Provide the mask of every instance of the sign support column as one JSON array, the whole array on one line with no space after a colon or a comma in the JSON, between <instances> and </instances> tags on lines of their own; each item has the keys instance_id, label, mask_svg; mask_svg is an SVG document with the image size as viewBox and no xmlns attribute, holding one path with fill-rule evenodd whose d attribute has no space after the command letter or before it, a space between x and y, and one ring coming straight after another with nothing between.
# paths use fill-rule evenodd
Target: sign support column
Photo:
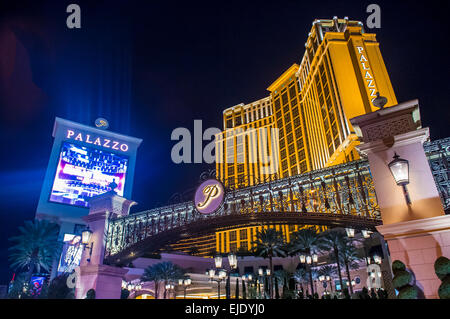
<instances>
[{"instance_id":1,"label":"sign support column","mask_svg":"<svg viewBox=\"0 0 450 319\"><path fill-rule=\"evenodd\" d=\"M392 260L400 260L410 269L414 272L417 286L422 290L426 298L438 298L437 292L440 282L434 271L434 261L441 256L450 257L450 215L445 215L442 203L423 148L423 143L429 139L429 129L421 127L418 99L391 106L354 118L350 120L356 132L362 143L358 147L359 151L368 157L383 224L377 228L387 242ZM408 161L409 165L409 183L405 186L398 186L388 166L395 154ZM411 202L407 201L405 195L409 196Z\"/></svg>"},{"instance_id":2,"label":"sign support column","mask_svg":"<svg viewBox=\"0 0 450 319\"><path fill-rule=\"evenodd\" d=\"M76 286L76 298L79 299L85 298L88 290L94 289L96 293L96 299L120 299L122 282L122 279L129 270L121 268L103 264L108 228L108 219L128 215L130 207L137 203L126 199L118 195L113 191L112 191L93 197L89 202L90 208L89 214L82 219L87 223L92 233L89 243L83 253L80 265ZM89 247L92 247L91 252Z\"/></svg>"}]
</instances>

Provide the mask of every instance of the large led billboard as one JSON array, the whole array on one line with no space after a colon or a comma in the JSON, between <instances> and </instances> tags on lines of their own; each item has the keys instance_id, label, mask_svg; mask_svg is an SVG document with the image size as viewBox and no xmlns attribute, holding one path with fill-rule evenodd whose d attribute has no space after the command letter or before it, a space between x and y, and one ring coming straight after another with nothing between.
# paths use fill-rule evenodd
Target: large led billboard
<instances>
[{"instance_id":1,"label":"large led billboard","mask_svg":"<svg viewBox=\"0 0 450 319\"><path fill-rule=\"evenodd\" d=\"M88 207L88 199L111 190L109 185L114 182L117 186L114 191L119 195L123 197L129 160L128 156L121 154L116 154L108 151L64 141L61 145L61 149L54 179L50 194L49 201L52 202L65 204L82 207Z\"/></svg>"},{"instance_id":2,"label":"large led billboard","mask_svg":"<svg viewBox=\"0 0 450 319\"><path fill-rule=\"evenodd\" d=\"M89 199L102 194L111 190L109 186L113 181L117 186L113 189L117 195L128 199L132 199L132 189L136 163L137 150L142 141L141 139L90 126L56 117L52 134L54 140L36 212L36 218L56 220L62 224L61 233L73 233L75 225L85 225L83 217L89 214Z\"/></svg>"}]
</instances>

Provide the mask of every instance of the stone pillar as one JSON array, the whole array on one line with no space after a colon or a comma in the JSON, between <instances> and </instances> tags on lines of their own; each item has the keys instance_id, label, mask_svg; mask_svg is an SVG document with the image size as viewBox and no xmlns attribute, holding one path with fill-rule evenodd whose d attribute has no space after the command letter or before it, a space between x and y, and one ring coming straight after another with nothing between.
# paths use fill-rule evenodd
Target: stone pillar
<instances>
[{"instance_id":1,"label":"stone pillar","mask_svg":"<svg viewBox=\"0 0 450 319\"><path fill-rule=\"evenodd\" d=\"M89 214L83 218L92 232L92 235L89 243L84 251L81 259L76 288L76 298L79 299L85 298L88 290L95 289L97 299L120 299L122 279L128 270L103 264L108 226L108 219L128 215L130 207L136 204L136 203L119 196L113 191L93 197L89 202L90 207ZM90 253L90 247L92 247L92 253Z\"/></svg>"},{"instance_id":2,"label":"stone pillar","mask_svg":"<svg viewBox=\"0 0 450 319\"><path fill-rule=\"evenodd\" d=\"M387 241L392 261L399 259L415 273L417 286L422 289L426 298L437 298L437 291L440 281L434 273L434 261L440 256L450 257L450 215L445 215L442 203L423 148L423 143L429 139L429 128L421 128L418 100L413 100L357 117L350 120L361 142L357 149L367 156L369 162L382 219L384 225L376 227ZM402 188L396 185L395 181L388 167L388 163L393 160L394 153L409 161L409 182L407 189L412 203L407 204Z\"/></svg>"}]
</instances>

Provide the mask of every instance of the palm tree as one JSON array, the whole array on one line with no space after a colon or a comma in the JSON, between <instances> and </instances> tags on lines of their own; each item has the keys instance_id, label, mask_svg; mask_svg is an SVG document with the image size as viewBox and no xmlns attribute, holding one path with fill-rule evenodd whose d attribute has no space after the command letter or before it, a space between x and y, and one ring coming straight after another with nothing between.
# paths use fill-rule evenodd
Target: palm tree
<instances>
[{"instance_id":1,"label":"palm tree","mask_svg":"<svg viewBox=\"0 0 450 319\"><path fill-rule=\"evenodd\" d=\"M291 279L293 275L293 274L288 271L284 270L278 270L274 272L274 275L280 285L282 285L282 298L286 298L289 293L288 288L288 283ZM276 289L280 289L279 288L276 284Z\"/></svg>"},{"instance_id":2,"label":"palm tree","mask_svg":"<svg viewBox=\"0 0 450 319\"><path fill-rule=\"evenodd\" d=\"M332 251L334 255L334 259L336 260L337 267L337 271L339 278L341 288L342 292L344 288L343 283L340 264L339 251L343 241L347 240L346 234L344 233L342 229L331 229L321 234L321 237L319 245L319 249L326 251Z\"/></svg>"},{"instance_id":3,"label":"palm tree","mask_svg":"<svg viewBox=\"0 0 450 319\"><path fill-rule=\"evenodd\" d=\"M33 272L49 271L54 259L60 251L61 244L58 240L59 226L46 220L35 220L33 221L25 221L24 226L19 227L20 235L9 238L10 242L11 240L15 244L8 249L11 251L9 258L12 268L16 271L27 270L26 282L30 282Z\"/></svg>"},{"instance_id":4,"label":"palm tree","mask_svg":"<svg viewBox=\"0 0 450 319\"><path fill-rule=\"evenodd\" d=\"M276 230L272 228L267 228L269 229L264 229L256 234L256 240L252 244L255 255L260 256L264 258L269 258L269 263L271 278L273 273L273 263L272 261L273 257L285 257L286 255L284 238L282 232ZM272 290L270 293L272 299ZM272 282L269 286L272 287Z\"/></svg>"},{"instance_id":5,"label":"palm tree","mask_svg":"<svg viewBox=\"0 0 450 319\"><path fill-rule=\"evenodd\" d=\"M309 279L309 275L306 270L305 268L300 268L296 270L293 275L295 281L300 284L301 290L304 291L303 284L304 283L308 283Z\"/></svg>"},{"instance_id":6,"label":"palm tree","mask_svg":"<svg viewBox=\"0 0 450 319\"><path fill-rule=\"evenodd\" d=\"M159 283L163 282L165 287L168 283L173 282L184 277L185 273L185 270L169 261L170 262L163 262L147 267L144 271L144 273L141 278L142 281L155 281L155 297L157 300L158 294ZM167 291L165 288L164 293L164 298L165 300Z\"/></svg>"},{"instance_id":7,"label":"palm tree","mask_svg":"<svg viewBox=\"0 0 450 319\"><path fill-rule=\"evenodd\" d=\"M293 239L290 245L290 253L293 254L299 253L312 254L314 251L319 249L320 243L320 238L316 230L309 228L305 228L307 229L302 229L298 231L293 234ZM313 280L312 275L312 270L310 266L309 271L310 283L312 294L314 294Z\"/></svg>"},{"instance_id":8,"label":"palm tree","mask_svg":"<svg viewBox=\"0 0 450 319\"><path fill-rule=\"evenodd\" d=\"M358 269L358 265L357 260L358 262L361 258L357 255L357 251L351 240L347 239L348 240L344 240L341 244L341 247L339 253L341 260L345 267L348 281L350 290L350 293L353 294L353 288L351 282L350 272L350 268L354 269Z\"/></svg>"},{"instance_id":9,"label":"palm tree","mask_svg":"<svg viewBox=\"0 0 450 319\"><path fill-rule=\"evenodd\" d=\"M154 283L154 293L155 299L158 299L159 291L159 284L161 280L158 270L157 264L149 266L148 267L144 269L144 273L141 277L141 281L146 282L153 281Z\"/></svg>"}]
</instances>

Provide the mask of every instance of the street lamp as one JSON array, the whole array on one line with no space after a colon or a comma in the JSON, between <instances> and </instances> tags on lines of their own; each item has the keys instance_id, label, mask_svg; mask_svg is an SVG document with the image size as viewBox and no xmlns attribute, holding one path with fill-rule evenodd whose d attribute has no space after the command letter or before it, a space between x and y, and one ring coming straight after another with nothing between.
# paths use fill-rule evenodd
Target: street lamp
<instances>
[{"instance_id":1,"label":"street lamp","mask_svg":"<svg viewBox=\"0 0 450 319\"><path fill-rule=\"evenodd\" d=\"M345 228L347 235L349 238L353 238L355 235L355 229L351 228Z\"/></svg>"},{"instance_id":2,"label":"street lamp","mask_svg":"<svg viewBox=\"0 0 450 319\"><path fill-rule=\"evenodd\" d=\"M237 256L235 254L231 253L228 255L228 259L231 269L236 269L237 267Z\"/></svg>"},{"instance_id":3,"label":"street lamp","mask_svg":"<svg viewBox=\"0 0 450 319\"><path fill-rule=\"evenodd\" d=\"M192 283L190 278L185 278L187 279L179 279L178 281L178 285L182 287L183 287L184 293L184 299L186 299L186 291L189 285L190 287L191 283Z\"/></svg>"},{"instance_id":4,"label":"street lamp","mask_svg":"<svg viewBox=\"0 0 450 319\"><path fill-rule=\"evenodd\" d=\"M382 258L379 256L378 255L374 255L373 258L375 263L377 264L381 264Z\"/></svg>"},{"instance_id":5,"label":"street lamp","mask_svg":"<svg viewBox=\"0 0 450 319\"><path fill-rule=\"evenodd\" d=\"M81 241L83 245L83 250L87 248L88 250L89 248L89 258L86 259L88 263L90 260L92 253L93 245L93 241L89 247L88 245L91 238L93 232L88 227L83 231L82 232Z\"/></svg>"},{"instance_id":6,"label":"street lamp","mask_svg":"<svg viewBox=\"0 0 450 319\"><path fill-rule=\"evenodd\" d=\"M219 255L214 258L215 266L217 268L222 268L222 256Z\"/></svg>"},{"instance_id":7,"label":"street lamp","mask_svg":"<svg viewBox=\"0 0 450 319\"><path fill-rule=\"evenodd\" d=\"M367 230L361 230L362 236L367 239L368 237L369 239L372 233L371 231Z\"/></svg>"},{"instance_id":8,"label":"street lamp","mask_svg":"<svg viewBox=\"0 0 450 319\"><path fill-rule=\"evenodd\" d=\"M226 277L226 271L222 270L219 271L218 274L217 278L215 278L215 271L214 269L210 269L208 272L210 279L210 281L214 281L217 282L218 286L218 299L220 299L220 284Z\"/></svg>"},{"instance_id":9,"label":"street lamp","mask_svg":"<svg viewBox=\"0 0 450 319\"><path fill-rule=\"evenodd\" d=\"M173 292L174 288L175 288L173 284L171 283L169 283L165 285L166 292L167 290L169 293L169 300L170 298L170 293Z\"/></svg>"},{"instance_id":10,"label":"street lamp","mask_svg":"<svg viewBox=\"0 0 450 319\"><path fill-rule=\"evenodd\" d=\"M394 158L388 165L389 168L397 185L402 187L402 188L407 204L410 205L411 201L406 186L409 182L409 161L401 158L396 152L393 158Z\"/></svg>"},{"instance_id":11,"label":"street lamp","mask_svg":"<svg viewBox=\"0 0 450 319\"><path fill-rule=\"evenodd\" d=\"M314 295L314 289L312 275L312 264L318 262L318 255L315 253L311 254L313 255L308 255L306 256L302 254L299 257L301 263L306 263L307 267L309 270L310 283L312 295Z\"/></svg>"}]
</instances>

